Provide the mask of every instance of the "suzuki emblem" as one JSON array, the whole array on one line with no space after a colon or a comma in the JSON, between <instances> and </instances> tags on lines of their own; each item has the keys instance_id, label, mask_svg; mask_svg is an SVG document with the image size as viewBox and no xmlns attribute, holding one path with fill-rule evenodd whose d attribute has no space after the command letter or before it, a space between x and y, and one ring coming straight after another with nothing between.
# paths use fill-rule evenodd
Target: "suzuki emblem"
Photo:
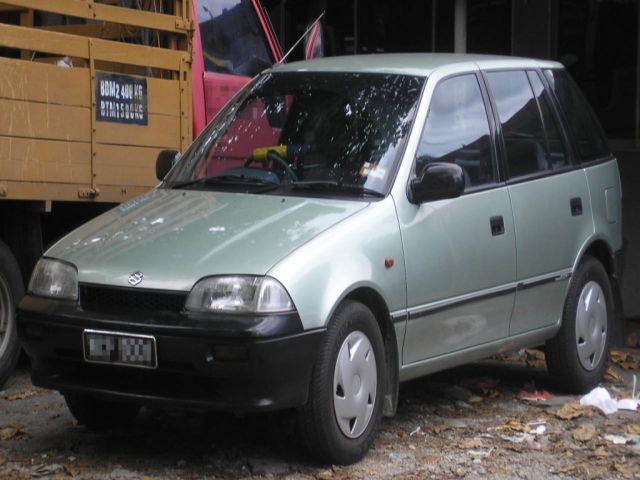
<instances>
[{"instance_id":1,"label":"suzuki emblem","mask_svg":"<svg viewBox=\"0 0 640 480\"><path fill-rule=\"evenodd\" d=\"M139 271L136 271L130 275L128 279L128 283L132 286L136 286L137 285L142 281L143 277L143 273Z\"/></svg>"}]
</instances>

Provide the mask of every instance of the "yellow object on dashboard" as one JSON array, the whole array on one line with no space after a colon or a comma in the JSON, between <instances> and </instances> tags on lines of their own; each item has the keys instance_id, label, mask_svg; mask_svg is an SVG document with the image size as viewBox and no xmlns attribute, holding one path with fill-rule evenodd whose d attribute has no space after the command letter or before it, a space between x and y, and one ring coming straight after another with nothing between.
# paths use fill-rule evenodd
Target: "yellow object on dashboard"
<instances>
[{"instance_id":1,"label":"yellow object on dashboard","mask_svg":"<svg viewBox=\"0 0 640 480\"><path fill-rule=\"evenodd\" d=\"M272 151L278 155L282 158L285 158L287 154L287 145L278 145L280 146L275 146L255 148L252 153L252 157L254 160L265 161L267 157L268 152Z\"/></svg>"}]
</instances>

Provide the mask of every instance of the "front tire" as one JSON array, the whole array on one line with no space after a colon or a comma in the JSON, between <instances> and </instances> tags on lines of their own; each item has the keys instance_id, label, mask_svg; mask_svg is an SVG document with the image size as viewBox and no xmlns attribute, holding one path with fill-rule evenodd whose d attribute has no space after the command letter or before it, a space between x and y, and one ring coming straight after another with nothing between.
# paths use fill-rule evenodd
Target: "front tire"
<instances>
[{"instance_id":1,"label":"front tire","mask_svg":"<svg viewBox=\"0 0 640 480\"><path fill-rule=\"evenodd\" d=\"M298 410L299 427L302 439L309 452L322 462L345 465L358 461L365 455L375 438L381 419L386 374L384 348L380 329L372 312L361 303L348 300L340 305L333 316L319 350L318 358L313 372L308 403Z\"/></svg>"},{"instance_id":2,"label":"front tire","mask_svg":"<svg viewBox=\"0 0 640 480\"><path fill-rule=\"evenodd\" d=\"M0 389L11 374L17 362L20 352L20 344L17 333L15 315L17 305L24 295L23 279L17 261L9 249L4 243L0 242Z\"/></svg>"},{"instance_id":3,"label":"front tire","mask_svg":"<svg viewBox=\"0 0 640 480\"><path fill-rule=\"evenodd\" d=\"M102 430L110 427L125 426L130 424L139 413L140 406L135 404L116 402L100 399L87 394L74 392L68 392L63 395L68 408L79 425L83 425L92 430Z\"/></svg>"},{"instance_id":4,"label":"front tire","mask_svg":"<svg viewBox=\"0 0 640 480\"><path fill-rule=\"evenodd\" d=\"M580 263L571 281L564 306L561 329L555 337L546 343L546 359L548 371L559 389L572 393L583 393L598 383L602 378L608 363L614 308L612 288L607 272L599 261L587 255Z\"/></svg>"}]
</instances>

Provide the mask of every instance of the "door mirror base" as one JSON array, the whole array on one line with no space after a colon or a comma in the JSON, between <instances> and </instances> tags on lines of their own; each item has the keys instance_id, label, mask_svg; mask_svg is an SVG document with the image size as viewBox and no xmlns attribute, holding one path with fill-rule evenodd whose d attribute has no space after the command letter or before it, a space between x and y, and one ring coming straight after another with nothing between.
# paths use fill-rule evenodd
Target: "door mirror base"
<instances>
[{"instance_id":1,"label":"door mirror base","mask_svg":"<svg viewBox=\"0 0 640 480\"><path fill-rule=\"evenodd\" d=\"M415 204L419 204L430 201L453 198L459 197L463 192L465 187L465 179L463 170L459 165L452 163L436 162L426 164L419 176L410 180L408 192L409 200Z\"/></svg>"}]
</instances>

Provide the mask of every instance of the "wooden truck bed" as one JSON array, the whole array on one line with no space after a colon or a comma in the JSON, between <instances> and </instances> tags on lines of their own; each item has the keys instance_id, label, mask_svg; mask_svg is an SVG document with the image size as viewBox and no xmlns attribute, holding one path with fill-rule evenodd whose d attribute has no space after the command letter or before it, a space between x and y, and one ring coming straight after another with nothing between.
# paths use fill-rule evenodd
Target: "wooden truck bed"
<instances>
[{"instance_id":1,"label":"wooden truck bed","mask_svg":"<svg viewBox=\"0 0 640 480\"><path fill-rule=\"evenodd\" d=\"M171 1L174 14L143 11L91 0L4 0L0 5L0 19L19 18L19 24L0 23L0 200L120 202L142 193L157 183L155 176L155 159L161 149L184 150L192 138L191 99L191 34L190 6L188 1ZM81 23L35 26L37 12L62 15ZM137 37L146 28L155 46L132 43L131 39ZM160 0L141 2L150 9L159 7Z\"/></svg>"}]
</instances>

